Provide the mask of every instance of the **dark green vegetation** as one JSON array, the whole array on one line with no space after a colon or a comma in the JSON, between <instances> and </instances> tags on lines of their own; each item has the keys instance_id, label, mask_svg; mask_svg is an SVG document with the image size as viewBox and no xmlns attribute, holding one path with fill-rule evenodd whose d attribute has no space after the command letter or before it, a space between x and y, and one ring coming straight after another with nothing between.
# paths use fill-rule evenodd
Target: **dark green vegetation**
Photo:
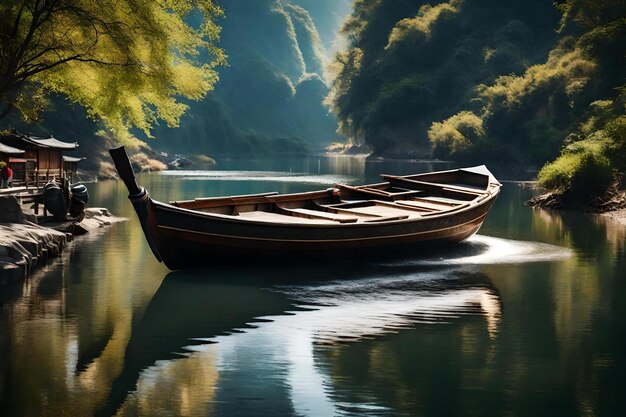
<instances>
[{"instance_id":1,"label":"dark green vegetation","mask_svg":"<svg viewBox=\"0 0 626 417\"><path fill-rule=\"evenodd\" d=\"M358 0L352 15L343 28L351 44L336 60L336 74L331 97L332 105L339 117L342 132L357 142L369 145L377 154L392 155L413 152L420 156L428 156L434 148L434 157L499 165L510 170L541 166L558 157L562 148L562 156L541 171L540 178L544 184L584 199L601 194L613 180L615 171L625 172L624 102L626 35L626 4L622 1L592 1L570 0L554 5L549 1L452 0L431 5L424 1Z\"/></svg>"},{"instance_id":2,"label":"dark green vegetation","mask_svg":"<svg viewBox=\"0 0 626 417\"><path fill-rule=\"evenodd\" d=\"M432 123L454 116L447 124L445 132L461 129L468 138L481 136L484 129L478 117L468 112L474 106L477 86L493 83L500 74L522 74L529 64L543 60L555 39L554 29L558 22L558 13L548 0L517 1L481 0L452 1L440 4L422 1L362 0L356 2L353 14L344 26L343 31L350 41L350 48L338 57L332 99L333 106L339 116L343 133L367 144L378 154L403 154L407 152L419 152L423 157L431 154L428 131L435 128ZM436 156L459 156L458 151L464 147L458 139L444 153L438 149Z\"/></svg>"},{"instance_id":3,"label":"dark green vegetation","mask_svg":"<svg viewBox=\"0 0 626 417\"><path fill-rule=\"evenodd\" d=\"M100 154L108 144L122 139L151 158L158 151L227 157L314 153L343 135L355 144L371 148L375 155L448 159L466 163L488 163L501 177L538 174L542 184L557 191L563 202L592 201L619 187L620 175L626 172L624 104L626 100L626 3L622 0L567 0L554 3L549 0L455 0L432 2L421 0L263 0L180 1L170 10L165 2L126 1L98 8L91 2L79 3L88 12L81 21L75 0L12 0L2 3L0 86L0 130L15 127L36 134L48 134L82 143L81 153L91 158L85 167L106 171L99 162ZM36 5L54 5L63 25L42 24L37 30L45 35L23 53L16 38L24 44ZM50 35L70 26L76 30L68 38ZM136 32L126 33L119 28L138 20ZM141 8L135 17L122 12L130 6ZM335 42L341 22L345 45ZM21 55L23 69L10 64ZM151 134L160 140L143 142ZM341 48L332 63L328 57ZM97 42L91 25L96 21Z\"/></svg>"},{"instance_id":4,"label":"dark green vegetation","mask_svg":"<svg viewBox=\"0 0 626 417\"><path fill-rule=\"evenodd\" d=\"M560 7L563 12L561 31L573 33L575 37L573 50L577 51L594 65L581 98L576 102L588 107L573 114L573 127L566 139L560 156L553 162L546 164L538 174L542 184L553 189L562 196L561 200L567 205L590 201L596 205L624 204L623 197L616 194L626 169L626 3L619 1L591 2L567 2Z\"/></svg>"}]
</instances>

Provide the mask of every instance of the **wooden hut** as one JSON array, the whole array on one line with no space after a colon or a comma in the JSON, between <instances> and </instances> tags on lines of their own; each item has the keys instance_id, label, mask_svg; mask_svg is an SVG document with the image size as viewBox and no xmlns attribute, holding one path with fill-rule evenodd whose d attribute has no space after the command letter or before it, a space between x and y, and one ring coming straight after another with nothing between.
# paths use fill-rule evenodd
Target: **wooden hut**
<instances>
[{"instance_id":1,"label":"wooden hut","mask_svg":"<svg viewBox=\"0 0 626 417\"><path fill-rule=\"evenodd\" d=\"M75 157L63 155L63 169L65 174L65 178L68 178L72 183L74 175L77 173L78 163L87 158L83 157Z\"/></svg>"},{"instance_id":2,"label":"wooden hut","mask_svg":"<svg viewBox=\"0 0 626 417\"><path fill-rule=\"evenodd\" d=\"M0 137L0 143L20 149L24 149L24 153L22 158L20 158L20 164L24 164L22 169L14 170L14 181L17 177L18 171L21 178L23 178L24 185L38 185L54 178L64 178L65 176L63 161L63 152L73 150L79 146L78 143L63 142L53 137L45 138L26 135L14 131L13 133Z\"/></svg>"}]
</instances>

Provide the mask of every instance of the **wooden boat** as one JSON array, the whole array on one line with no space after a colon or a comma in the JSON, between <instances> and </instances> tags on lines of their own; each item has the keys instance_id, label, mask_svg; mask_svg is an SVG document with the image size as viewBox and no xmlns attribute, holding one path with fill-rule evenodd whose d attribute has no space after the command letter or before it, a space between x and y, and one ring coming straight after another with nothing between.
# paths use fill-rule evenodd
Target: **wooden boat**
<instances>
[{"instance_id":1,"label":"wooden boat","mask_svg":"<svg viewBox=\"0 0 626 417\"><path fill-rule=\"evenodd\" d=\"M129 191L129 198L134 206L150 247L156 258L171 269L180 269L203 263L293 260L305 258L353 257L419 254L420 250L457 243L477 232L500 191L501 185L484 166L404 176L382 175L384 182L360 186L338 185L326 190L293 194L268 193L264 194L205 198L164 203L152 199L144 188L138 186L124 147L109 150L116 168Z\"/></svg>"}]
</instances>

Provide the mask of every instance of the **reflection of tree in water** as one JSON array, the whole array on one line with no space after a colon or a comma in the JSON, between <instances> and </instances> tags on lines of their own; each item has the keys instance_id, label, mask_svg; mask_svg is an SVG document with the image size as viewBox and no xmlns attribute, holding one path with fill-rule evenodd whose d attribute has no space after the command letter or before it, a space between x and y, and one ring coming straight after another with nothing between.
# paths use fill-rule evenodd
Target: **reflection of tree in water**
<instances>
[{"instance_id":1,"label":"reflection of tree in water","mask_svg":"<svg viewBox=\"0 0 626 417\"><path fill-rule=\"evenodd\" d=\"M541 409L548 415L575 415L574 403L590 409L598 409L597 404L614 404L609 398L613 383L609 370L619 358L617 336L609 329L614 328L614 313L619 310L616 294L613 277L624 268L624 257L618 244L606 245L607 235L621 236L602 221L590 226L589 217L578 213L560 213L529 210L530 230L541 242L566 242L572 251L544 244L512 241L478 236L468 249L459 246L442 260L442 264L461 260L460 264L477 262L481 272L473 278L486 283L486 295L497 288L497 305L507 306L501 318L499 313L496 337L485 330L485 321L472 314L455 314L453 309L447 311L433 310L431 317L456 316L452 326L436 326L423 319L423 314L408 314L401 317L414 320L414 326L405 323L400 325L374 326L374 333L358 339L358 343L346 343L329 347L322 343L316 344L313 352L316 366L329 382L326 392L340 410L361 415L482 415L496 409L503 413L508 409L530 415ZM595 332L603 327L606 331L603 353L585 366L580 365L581 360L589 360L587 352L591 344L597 343ZM472 279L471 275L459 279L464 284L449 293L460 292ZM489 306L477 308L486 317L489 328ZM491 259L489 246L493 246L501 259ZM437 257L419 261L424 265L437 262ZM550 267L533 261L558 261ZM521 256L524 248L531 250L530 256ZM506 245L513 248L509 260ZM601 302L611 303L611 307L602 308ZM378 305L377 300L369 305L374 310ZM446 280L434 282L446 286ZM543 396L539 392L550 393L549 397ZM387 337L371 337L384 333Z\"/></svg>"},{"instance_id":2,"label":"reflection of tree in water","mask_svg":"<svg viewBox=\"0 0 626 417\"><path fill-rule=\"evenodd\" d=\"M161 404L162 409L181 410L185 403L222 408L234 413L246 411L251 402L244 398L245 408L232 402L252 392L267 405L286 412L306 415L313 405L323 403L326 411L379 415L390 413L460 415L507 409L534 410L541 402L524 400L537 389L557 392L547 408L555 412L560 390L552 388L554 381L562 383L569 369L583 369L568 362L582 357L581 342L571 345L570 340L586 339L585 327L597 305L599 293L584 290L592 283L587 279L571 280L575 272L586 274L585 262L554 246L478 236L448 253L384 264L370 262L320 265L217 269L205 272L177 272L167 276L140 320L135 324L125 354L124 369L114 383L103 414L110 413L122 405L123 415L139 410L146 415L156 410L151 404L167 393L170 402ZM593 391L598 374L585 371L574 380L589 380L584 391ZM184 348L193 344L219 342L214 348L200 347L191 354ZM573 390L581 401L596 402L578 389ZM552 260L558 255L554 268L535 262ZM499 260L493 257L494 248L500 250ZM259 325L256 329L237 334L243 329ZM553 351L559 345L563 352Z\"/></svg>"},{"instance_id":3,"label":"reflection of tree in water","mask_svg":"<svg viewBox=\"0 0 626 417\"><path fill-rule=\"evenodd\" d=\"M535 240L551 242L569 247L584 256L585 252L593 252L594 256L602 258L611 264L618 251L623 249L626 238L626 228L609 218L601 216L572 211L562 211L542 209L535 209L529 212L533 215L532 231L535 236ZM610 244L606 244L607 240Z\"/></svg>"},{"instance_id":4,"label":"reflection of tree in water","mask_svg":"<svg viewBox=\"0 0 626 417\"><path fill-rule=\"evenodd\" d=\"M593 222L595 226L606 231L606 240L610 243L609 248L612 249L612 255L615 257L619 251L623 253L626 248L626 226L616 218L605 216L595 215L593 218Z\"/></svg>"},{"instance_id":5,"label":"reflection of tree in water","mask_svg":"<svg viewBox=\"0 0 626 417\"><path fill-rule=\"evenodd\" d=\"M255 317L283 314L290 307L290 303L279 295L254 285L247 285L235 274L213 268L206 273L198 272L176 272L168 274L147 308L143 316L134 327L124 355L123 371L114 381L105 407L100 411L100 415L108 415L114 412L124 401L128 393L136 388L140 373L157 362L185 357L186 347L190 345L212 343L193 338L209 338L234 332L238 329L254 327L254 323L261 321ZM220 284L232 280L236 284Z\"/></svg>"}]
</instances>

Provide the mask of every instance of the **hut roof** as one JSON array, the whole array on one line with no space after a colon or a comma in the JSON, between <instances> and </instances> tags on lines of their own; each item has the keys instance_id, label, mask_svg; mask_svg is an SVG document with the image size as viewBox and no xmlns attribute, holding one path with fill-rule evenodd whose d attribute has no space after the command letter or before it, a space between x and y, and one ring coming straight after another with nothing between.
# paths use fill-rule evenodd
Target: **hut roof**
<instances>
[{"instance_id":1,"label":"hut roof","mask_svg":"<svg viewBox=\"0 0 626 417\"><path fill-rule=\"evenodd\" d=\"M23 150L6 145L0 142L0 153L2 154L15 155L23 154L25 150Z\"/></svg>"},{"instance_id":2,"label":"hut roof","mask_svg":"<svg viewBox=\"0 0 626 417\"><path fill-rule=\"evenodd\" d=\"M31 136L15 132L0 138L0 140L13 146L20 146L28 149L37 148L47 148L61 150L71 150L75 149L80 145L76 142L73 143L61 141L53 137L46 138Z\"/></svg>"},{"instance_id":3,"label":"hut roof","mask_svg":"<svg viewBox=\"0 0 626 417\"><path fill-rule=\"evenodd\" d=\"M69 163L77 163L87 158L84 157L75 157L63 155L65 156L62 157L64 162Z\"/></svg>"},{"instance_id":4,"label":"hut roof","mask_svg":"<svg viewBox=\"0 0 626 417\"><path fill-rule=\"evenodd\" d=\"M53 137L47 138L43 138L29 137L29 140L41 146L56 149L65 149L69 150L71 149L75 149L79 146L77 142L71 143L58 140Z\"/></svg>"}]
</instances>

